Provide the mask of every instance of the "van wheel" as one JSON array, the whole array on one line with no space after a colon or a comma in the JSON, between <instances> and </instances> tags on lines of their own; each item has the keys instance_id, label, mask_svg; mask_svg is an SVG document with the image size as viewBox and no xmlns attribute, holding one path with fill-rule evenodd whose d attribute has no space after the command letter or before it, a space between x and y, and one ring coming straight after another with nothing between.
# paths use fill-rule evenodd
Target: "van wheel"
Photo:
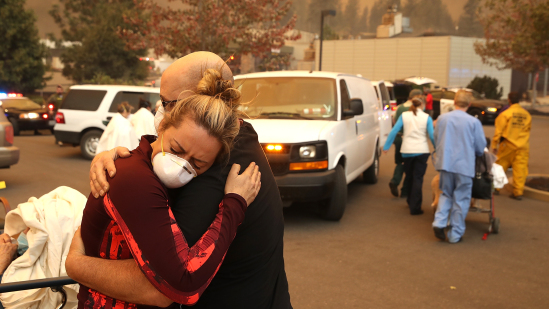
<instances>
[{"instance_id":1,"label":"van wheel","mask_svg":"<svg viewBox=\"0 0 549 309\"><path fill-rule=\"evenodd\" d=\"M96 153L96 151L97 145L102 134L102 132L98 130L93 130L86 132L82 137L80 143L81 151L84 158L91 160L93 159Z\"/></svg>"},{"instance_id":2,"label":"van wheel","mask_svg":"<svg viewBox=\"0 0 549 309\"><path fill-rule=\"evenodd\" d=\"M363 174L363 181L368 184L373 184L377 183L378 179L379 171L379 157L377 147L376 145L376 149L373 163L372 164Z\"/></svg>"},{"instance_id":3,"label":"van wheel","mask_svg":"<svg viewBox=\"0 0 549 309\"><path fill-rule=\"evenodd\" d=\"M14 136L19 136L20 132L18 123L16 122L18 121L12 118L9 118L10 123L11 123L13 128L13 132Z\"/></svg>"},{"instance_id":4,"label":"van wheel","mask_svg":"<svg viewBox=\"0 0 549 309\"><path fill-rule=\"evenodd\" d=\"M334 188L331 197L323 201L320 206L320 215L323 219L333 221L339 221L342 217L344 213L347 201L347 186L345 173L344 169L342 165L338 165L335 169L335 177Z\"/></svg>"}]
</instances>

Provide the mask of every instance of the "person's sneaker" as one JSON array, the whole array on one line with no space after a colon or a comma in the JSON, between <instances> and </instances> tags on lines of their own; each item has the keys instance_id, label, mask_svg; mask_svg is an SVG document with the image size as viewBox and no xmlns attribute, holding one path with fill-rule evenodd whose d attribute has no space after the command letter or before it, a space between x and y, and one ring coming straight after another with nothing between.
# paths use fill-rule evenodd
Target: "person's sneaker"
<instances>
[{"instance_id":1,"label":"person's sneaker","mask_svg":"<svg viewBox=\"0 0 549 309\"><path fill-rule=\"evenodd\" d=\"M523 197L522 195L514 195L513 193L510 197L516 200L520 201L524 198Z\"/></svg>"},{"instance_id":2,"label":"person's sneaker","mask_svg":"<svg viewBox=\"0 0 549 309\"><path fill-rule=\"evenodd\" d=\"M411 212L411 215L420 215L424 214L424 212L421 208L419 211L415 211Z\"/></svg>"},{"instance_id":3,"label":"person's sneaker","mask_svg":"<svg viewBox=\"0 0 549 309\"><path fill-rule=\"evenodd\" d=\"M443 241L447 238L446 237L445 232L443 228L433 227L434 233L437 238Z\"/></svg>"},{"instance_id":4,"label":"person's sneaker","mask_svg":"<svg viewBox=\"0 0 549 309\"><path fill-rule=\"evenodd\" d=\"M390 181L389 185L391 192L392 195L396 197L400 196L398 194L398 185L395 184L391 182Z\"/></svg>"}]
</instances>

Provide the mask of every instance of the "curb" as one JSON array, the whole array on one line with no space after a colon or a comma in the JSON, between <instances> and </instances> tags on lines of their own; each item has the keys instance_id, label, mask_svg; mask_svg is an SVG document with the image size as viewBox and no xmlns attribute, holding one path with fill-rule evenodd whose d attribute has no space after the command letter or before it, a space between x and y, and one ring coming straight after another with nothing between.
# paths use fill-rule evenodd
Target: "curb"
<instances>
[{"instance_id":1,"label":"curb","mask_svg":"<svg viewBox=\"0 0 549 309\"><path fill-rule=\"evenodd\" d=\"M536 110L526 110L533 116L540 116L549 117L549 112L544 112Z\"/></svg>"},{"instance_id":2,"label":"curb","mask_svg":"<svg viewBox=\"0 0 549 309\"><path fill-rule=\"evenodd\" d=\"M525 185L523 195L525 197L542 201L549 202L549 192L534 189ZM513 190L512 185L513 181L513 177L509 177L509 183L504 186L506 187L504 187L507 191L512 192ZM527 176L527 181L532 178L539 177L549 177L549 175L541 174L531 174Z\"/></svg>"}]
</instances>

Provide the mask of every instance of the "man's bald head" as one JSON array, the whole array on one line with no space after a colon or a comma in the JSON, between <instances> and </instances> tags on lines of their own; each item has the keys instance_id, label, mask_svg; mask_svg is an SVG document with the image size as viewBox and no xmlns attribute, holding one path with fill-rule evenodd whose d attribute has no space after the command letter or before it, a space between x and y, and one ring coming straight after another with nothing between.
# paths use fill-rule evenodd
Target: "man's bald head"
<instances>
[{"instance_id":1,"label":"man's bald head","mask_svg":"<svg viewBox=\"0 0 549 309\"><path fill-rule=\"evenodd\" d=\"M163 99L169 101L183 98L186 96L180 94L185 91L194 91L202 78L204 72L208 69L215 69L221 72L223 79L234 82L233 75L230 69L222 58L215 54L210 52L194 52L177 60L168 67L164 72L161 79L160 93Z\"/></svg>"},{"instance_id":2,"label":"man's bald head","mask_svg":"<svg viewBox=\"0 0 549 309\"><path fill-rule=\"evenodd\" d=\"M463 108L468 108L470 105L473 98L472 93L466 90L458 90L455 95L454 99L454 103L456 107Z\"/></svg>"}]
</instances>

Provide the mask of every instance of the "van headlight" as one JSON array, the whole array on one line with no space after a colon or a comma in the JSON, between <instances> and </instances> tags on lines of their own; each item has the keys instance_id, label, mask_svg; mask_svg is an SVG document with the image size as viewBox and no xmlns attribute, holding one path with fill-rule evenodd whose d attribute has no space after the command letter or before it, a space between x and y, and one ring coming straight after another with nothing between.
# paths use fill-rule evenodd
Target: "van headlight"
<instances>
[{"instance_id":1,"label":"van headlight","mask_svg":"<svg viewBox=\"0 0 549 309\"><path fill-rule=\"evenodd\" d=\"M489 107L488 106L487 111L493 113L497 112L497 108L493 107Z\"/></svg>"},{"instance_id":2,"label":"van headlight","mask_svg":"<svg viewBox=\"0 0 549 309\"><path fill-rule=\"evenodd\" d=\"M316 147L313 145L309 145L305 146L301 146L299 149L299 154L300 158L307 159L315 158L316 156Z\"/></svg>"}]
</instances>

